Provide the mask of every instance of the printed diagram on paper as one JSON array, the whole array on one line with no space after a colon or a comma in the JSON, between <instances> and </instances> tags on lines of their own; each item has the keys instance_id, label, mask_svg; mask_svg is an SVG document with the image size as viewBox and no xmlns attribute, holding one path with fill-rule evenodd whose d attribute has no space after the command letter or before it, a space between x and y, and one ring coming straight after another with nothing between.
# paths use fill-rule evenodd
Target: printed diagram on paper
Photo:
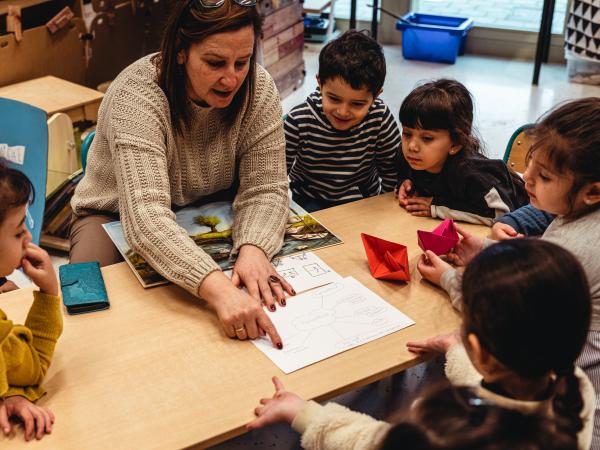
<instances>
[{"instance_id":1,"label":"printed diagram on paper","mask_svg":"<svg viewBox=\"0 0 600 450\"><path fill-rule=\"evenodd\" d=\"M341 276L335 272L323 261L315 253L310 252L294 255L282 258L273 262L277 272L291 284L296 292L303 292L307 290L334 282L342 280Z\"/></svg>"},{"instance_id":2,"label":"printed diagram on paper","mask_svg":"<svg viewBox=\"0 0 600 450\"><path fill-rule=\"evenodd\" d=\"M267 312L283 339L284 348L280 350L274 349L267 337L252 342L287 374L321 360L405 328L415 322L350 276L337 282L289 299L286 308L279 308L275 313Z\"/></svg>"}]
</instances>

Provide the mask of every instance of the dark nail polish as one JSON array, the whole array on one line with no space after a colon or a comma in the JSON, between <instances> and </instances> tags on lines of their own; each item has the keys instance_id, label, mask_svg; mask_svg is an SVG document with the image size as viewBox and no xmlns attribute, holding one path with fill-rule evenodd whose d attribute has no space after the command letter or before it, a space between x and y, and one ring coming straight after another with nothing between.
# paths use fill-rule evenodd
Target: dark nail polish
<instances>
[{"instance_id":1,"label":"dark nail polish","mask_svg":"<svg viewBox=\"0 0 600 450\"><path fill-rule=\"evenodd\" d=\"M278 349L282 349L283 347L282 343L278 342L276 345Z\"/></svg>"},{"instance_id":2,"label":"dark nail polish","mask_svg":"<svg viewBox=\"0 0 600 450\"><path fill-rule=\"evenodd\" d=\"M275 310L276 312L276 308L275 305L270 305L269 309L274 312Z\"/></svg>"},{"instance_id":3,"label":"dark nail polish","mask_svg":"<svg viewBox=\"0 0 600 450\"><path fill-rule=\"evenodd\" d=\"M292 295L296 296L294 295L296 295L296 291L292 288Z\"/></svg>"},{"instance_id":4,"label":"dark nail polish","mask_svg":"<svg viewBox=\"0 0 600 450\"><path fill-rule=\"evenodd\" d=\"M284 298L281 302L282 307L283 306L286 306L286 301Z\"/></svg>"},{"instance_id":5,"label":"dark nail polish","mask_svg":"<svg viewBox=\"0 0 600 450\"><path fill-rule=\"evenodd\" d=\"M277 276L271 275L269 277L269 281L273 283L278 283L280 282L279 278L275 277Z\"/></svg>"}]
</instances>

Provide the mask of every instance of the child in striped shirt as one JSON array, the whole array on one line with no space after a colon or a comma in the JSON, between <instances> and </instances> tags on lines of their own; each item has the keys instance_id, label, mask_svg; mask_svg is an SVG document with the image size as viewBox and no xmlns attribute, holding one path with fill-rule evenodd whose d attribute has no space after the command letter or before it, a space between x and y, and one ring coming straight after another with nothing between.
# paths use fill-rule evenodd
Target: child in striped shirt
<instances>
[{"instance_id":1,"label":"child in striped shirt","mask_svg":"<svg viewBox=\"0 0 600 450\"><path fill-rule=\"evenodd\" d=\"M395 188L397 175L396 164L400 143L399 128L388 107L378 96L382 91L386 73L385 59L381 46L374 40L361 32L348 31L339 38L326 45L320 53L317 80L319 88L307 97L305 102L293 108L284 121L287 167L293 199L309 212L391 191Z\"/></svg>"}]
</instances>

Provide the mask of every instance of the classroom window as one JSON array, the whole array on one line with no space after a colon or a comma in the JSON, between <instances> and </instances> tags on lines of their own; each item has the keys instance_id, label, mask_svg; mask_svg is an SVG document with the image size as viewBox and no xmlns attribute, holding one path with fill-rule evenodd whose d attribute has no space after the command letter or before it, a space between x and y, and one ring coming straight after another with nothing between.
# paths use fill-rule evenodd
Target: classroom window
<instances>
[{"instance_id":1,"label":"classroom window","mask_svg":"<svg viewBox=\"0 0 600 450\"><path fill-rule=\"evenodd\" d=\"M357 5L356 16L357 20L366 21L371 21L372 15L372 8L366 5L372 4L372 0L357 0ZM350 19L351 0L336 0L335 5L335 17L341 19ZM381 1L379 3L381 6Z\"/></svg>"},{"instance_id":2,"label":"classroom window","mask_svg":"<svg viewBox=\"0 0 600 450\"><path fill-rule=\"evenodd\" d=\"M416 12L455 16L467 16L473 18L476 26L505 29L532 31L539 31L543 0L412 0L412 10ZM553 20L552 33L557 34L562 34L564 29L564 22L568 0L556 0Z\"/></svg>"}]
</instances>

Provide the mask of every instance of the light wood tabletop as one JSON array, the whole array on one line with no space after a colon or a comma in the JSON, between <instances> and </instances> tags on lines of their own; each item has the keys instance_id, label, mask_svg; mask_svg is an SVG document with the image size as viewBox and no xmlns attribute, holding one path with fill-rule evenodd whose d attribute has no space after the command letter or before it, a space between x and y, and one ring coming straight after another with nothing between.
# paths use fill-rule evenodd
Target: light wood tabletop
<instances>
[{"instance_id":1,"label":"light wood tabletop","mask_svg":"<svg viewBox=\"0 0 600 450\"><path fill-rule=\"evenodd\" d=\"M217 318L202 302L174 285L144 290L125 263L104 268L103 272L111 305L109 310L76 316L65 316L65 326L44 384L49 393L39 403L54 410L56 421L53 432L38 442L25 443L21 429L10 438L10 448L100 449L207 447L243 433L245 424L251 420L259 398L272 395L271 376L280 376L287 388L305 398L322 400L383 378L419 363L420 359L406 350L406 342L453 330L459 325L458 317L442 291L421 280L415 266L421 252L417 245L416 229L432 230L440 221L412 217L397 205L392 193L314 213L315 217L342 239L345 243L315 252L342 276L351 275L413 319L417 323L405 329L287 375L250 343L228 339L221 331ZM409 283L379 281L371 277L360 236L363 232L407 245L412 279ZM23 323L31 301L31 290L25 289L0 296L0 306L14 322ZM488 228L466 225L467 229L481 235L487 234ZM7 439L0 435L0 447L6 447Z\"/></svg>"},{"instance_id":2,"label":"light wood tabletop","mask_svg":"<svg viewBox=\"0 0 600 450\"><path fill-rule=\"evenodd\" d=\"M35 79L0 87L0 97L9 98L33 105L45 111L49 117L56 112L64 112L68 114L73 122L85 119L95 121L97 117L97 112L104 94L96 90L52 76L46 76Z\"/></svg>"}]
</instances>

